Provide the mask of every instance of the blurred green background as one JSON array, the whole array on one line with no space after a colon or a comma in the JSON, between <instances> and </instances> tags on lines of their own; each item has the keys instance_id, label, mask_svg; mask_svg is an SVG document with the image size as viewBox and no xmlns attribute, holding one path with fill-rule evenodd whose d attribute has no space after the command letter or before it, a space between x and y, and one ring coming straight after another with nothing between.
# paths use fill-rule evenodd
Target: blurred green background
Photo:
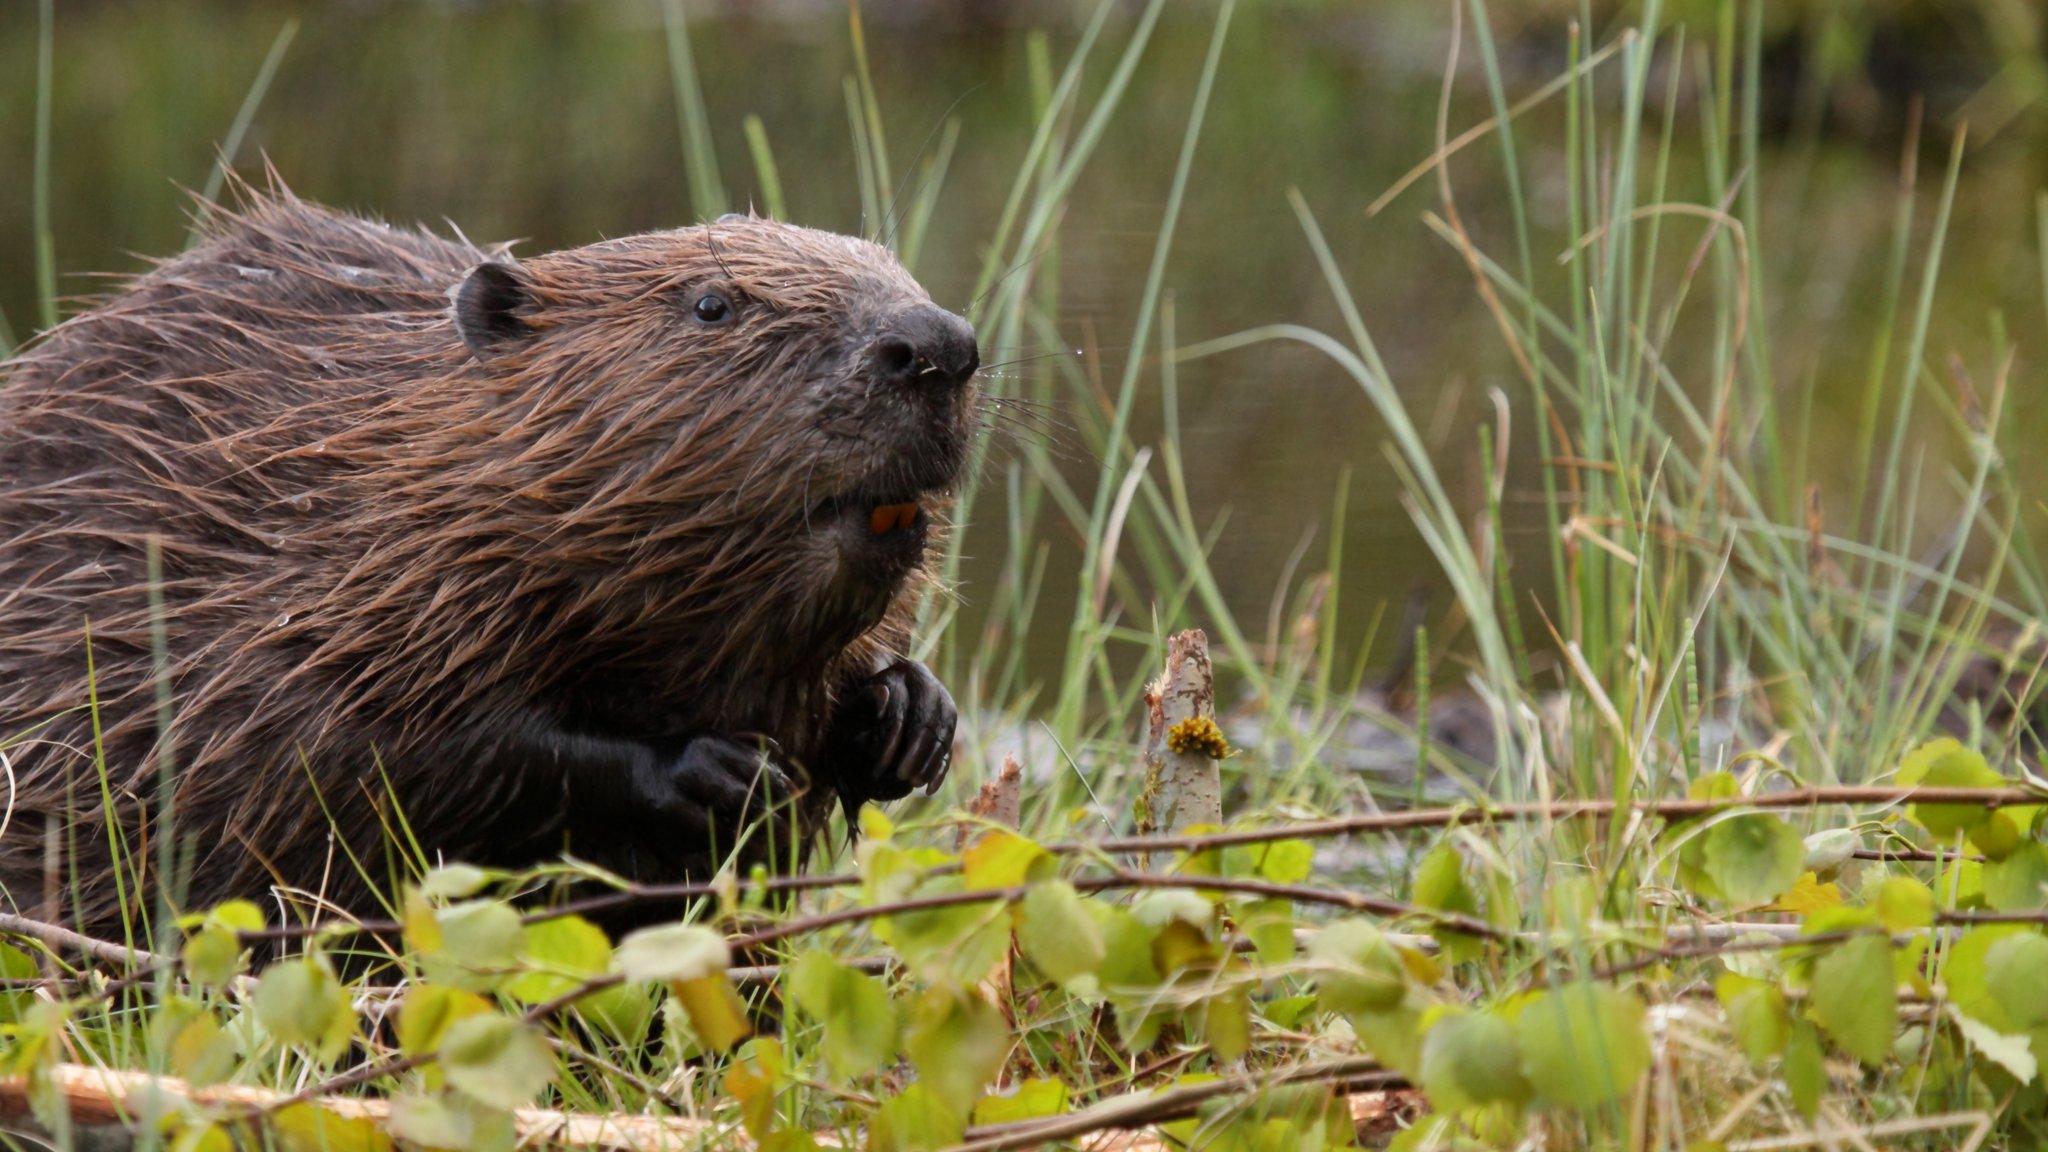
<instances>
[{"instance_id":1,"label":"blurred green background","mask_svg":"<svg viewBox=\"0 0 2048 1152\"><path fill-rule=\"evenodd\" d=\"M75 295L182 244L189 201L282 27L297 29L240 152L245 171L264 153L301 195L398 221L450 222L478 241L522 237L529 252L691 220L660 4L649 0L287 3L274 0L56 0L52 199L60 290ZM2013 383L2020 444L2048 440L2039 355L2048 339L2033 232L2035 195L2048 180L2042 15L2033 0L1771 3L1765 9L1764 283L1780 381L1814 390L1801 447L1823 494L1840 473L1875 332L1906 124L1924 98L1920 197L1932 201L1955 129L1971 127L1929 352L1936 365L1955 347L1978 357L1999 322L2021 349ZM1188 342L1275 320L1338 325L1284 194L1298 187L1322 219L1396 379L1466 488L1452 497L1477 507L1476 436L1500 388L1525 434L1534 415L1459 260L1420 223L1436 192L1426 180L1375 217L1365 206L1431 150L1451 21L1448 3L1243 2L1232 30L1169 274L1179 335ZM1181 425L1199 516L1228 516L1213 563L1237 611L1259 621L1301 547L1327 529L1341 476L1350 470L1344 597L1359 636L1374 604L1399 600L1435 570L1398 503L1376 420L1354 390L1313 354L1273 348L1185 369ZM1033 127L1025 37L1043 28L1060 60L1089 4L867 3L862 11L893 158L900 167L949 115L961 122L960 144L917 269L940 302L960 308ZM861 219L842 81L853 68L846 7L817 0L686 5L725 180L742 199L754 185L741 118L761 116L796 220L851 232L873 227ZM1089 370L1115 380L1215 11L1211 2L1174 3L1060 229L1059 324ZM36 317L31 204L37 14L35 0L0 0L0 308L21 337ZM1561 73L1574 19L1597 45L1624 11L1547 0L1491 5L1488 15L1516 96ZM1563 107L1552 101L1519 122L1540 266L1564 250ZM1462 213L1482 243L1505 255L1511 242L1497 150L1483 142L1452 165ZM1003 541L1000 526L971 525L963 595L969 621ZM1490 111L1469 43L1453 86L1452 133ZM1705 51L1722 5L1702 1L1665 6L1689 37L1665 51ZM1700 185L1679 148L1671 185L1680 198ZM1160 415L1149 391L1135 435L1156 438ZM1533 477L1533 447L1518 435L1515 477ZM1084 446L1066 439L1076 477L1095 475ZM1054 538L1054 574L1078 547ZM1682 377L1704 384L1711 367L1678 364ZM1952 452L1938 428L1925 446ZM1996 365L1964 364L1981 381Z\"/></svg>"}]
</instances>

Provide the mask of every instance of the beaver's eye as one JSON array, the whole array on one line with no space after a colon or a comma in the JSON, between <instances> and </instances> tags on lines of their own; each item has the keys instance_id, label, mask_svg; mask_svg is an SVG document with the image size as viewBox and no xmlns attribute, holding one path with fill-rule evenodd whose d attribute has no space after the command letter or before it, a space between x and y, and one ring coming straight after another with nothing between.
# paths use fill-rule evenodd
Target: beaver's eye
<instances>
[{"instance_id":1,"label":"beaver's eye","mask_svg":"<svg viewBox=\"0 0 2048 1152\"><path fill-rule=\"evenodd\" d=\"M693 314L696 320L705 325L715 325L722 324L730 320L733 314L732 306L726 296L717 292L708 292L697 298L693 306Z\"/></svg>"}]
</instances>

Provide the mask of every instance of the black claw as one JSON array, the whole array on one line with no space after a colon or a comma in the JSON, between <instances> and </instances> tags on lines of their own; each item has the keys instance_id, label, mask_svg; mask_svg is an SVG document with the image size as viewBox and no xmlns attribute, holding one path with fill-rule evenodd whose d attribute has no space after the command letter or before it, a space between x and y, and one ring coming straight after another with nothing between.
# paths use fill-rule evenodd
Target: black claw
<instances>
[{"instance_id":1,"label":"black claw","mask_svg":"<svg viewBox=\"0 0 2048 1152\"><path fill-rule=\"evenodd\" d=\"M888 765L898 762L902 744L908 732L907 704L908 694L896 677L891 677L883 683L885 704L880 716L879 730L883 735L879 746L873 754L877 765Z\"/></svg>"}]
</instances>

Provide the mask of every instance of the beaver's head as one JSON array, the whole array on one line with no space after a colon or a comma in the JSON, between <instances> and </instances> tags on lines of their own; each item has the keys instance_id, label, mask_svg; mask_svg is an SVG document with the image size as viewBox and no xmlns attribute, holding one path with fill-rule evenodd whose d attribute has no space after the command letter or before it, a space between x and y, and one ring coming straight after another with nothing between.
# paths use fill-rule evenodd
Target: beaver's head
<instances>
[{"instance_id":1,"label":"beaver's head","mask_svg":"<svg viewBox=\"0 0 2048 1152\"><path fill-rule=\"evenodd\" d=\"M568 542L594 565L631 565L635 599L692 592L686 611L745 596L750 608L827 615L831 632L872 625L918 566L945 496L963 472L973 428L973 379L979 363L974 331L965 320L937 306L887 249L864 240L733 214L708 225L636 236L472 270L453 292L454 329L481 366L498 439L513 443L512 497L548 520L545 538ZM809 632L828 621L792 621Z\"/></svg>"}]
</instances>

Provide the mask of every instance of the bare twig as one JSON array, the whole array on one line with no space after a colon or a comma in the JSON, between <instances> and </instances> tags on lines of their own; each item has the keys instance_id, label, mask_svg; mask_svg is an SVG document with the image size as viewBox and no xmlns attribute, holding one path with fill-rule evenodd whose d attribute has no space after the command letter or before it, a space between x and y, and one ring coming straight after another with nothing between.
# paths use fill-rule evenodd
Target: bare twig
<instances>
[{"instance_id":1,"label":"bare twig","mask_svg":"<svg viewBox=\"0 0 2048 1152\"><path fill-rule=\"evenodd\" d=\"M67 928L11 913L0 913L0 934L9 934L35 940L53 948L89 958L104 964L118 965L126 969L161 966L172 959L158 954L87 936Z\"/></svg>"},{"instance_id":2,"label":"bare twig","mask_svg":"<svg viewBox=\"0 0 2048 1152\"><path fill-rule=\"evenodd\" d=\"M1893 805L1905 802L1984 806L1988 809L2048 803L2048 794L2024 788L1950 788L1867 786L1806 787L1758 795L1710 799L1576 800L1499 805L1468 805L1370 813L1255 828L1176 836L1133 836L1046 845L1047 851L1059 854L1128 854L1175 850L1190 852L1291 839L1322 839L1364 832L1394 832L1474 824L1611 815L1623 811L1669 819L1693 818L1742 809L1781 810L1836 805Z\"/></svg>"},{"instance_id":3,"label":"bare twig","mask_svg":"<svg viewBox=\"0 0 2048 1152\"><path fill-rule=\"evenodd\" d=\"M1072 1113L1045 1119L971 1131L966 1139L947 1152L1005 1152L1010 1149L1040 1147L1097 1132L1141 1128L1193 1116L1202 1104L1221 1097L1246 1095L1285 1085L1328 1082L1348 1090L1385 1090L1405 1086L1405 1080L1368 1057L1350 1057L1305 1064L1266 1073L1232 1076L1157 1092L1138 1092L1116 1097Z\"/></svg>"}]
</instances>

